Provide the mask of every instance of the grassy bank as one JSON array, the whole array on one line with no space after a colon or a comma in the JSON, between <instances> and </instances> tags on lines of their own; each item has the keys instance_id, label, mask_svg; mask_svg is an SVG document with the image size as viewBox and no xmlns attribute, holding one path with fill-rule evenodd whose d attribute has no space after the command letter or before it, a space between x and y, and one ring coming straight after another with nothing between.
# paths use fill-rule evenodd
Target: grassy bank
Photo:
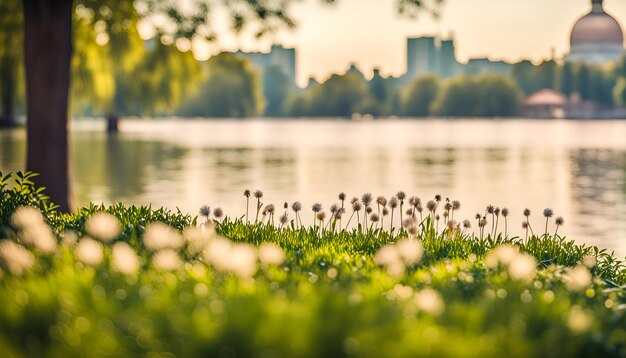
<instances>
[{"instance_id":1,"label":"grassy bank","mask_svg":"<svg viewBox=\"0 0 626 358\"><path fill-rule=\"evenodd\" d=\"M204 207L200 217L143 207L91 206L69 215L57 213L34 188L25 175L9 188L7 176L0 184L0 347L3 356L120 356L311 357L363 356L368 357L436 356L467 357L502 356L626 356L626 271L620 261L596 248L577 245L542 228L540 233L518 236L504 232L502 215L499 230L495 226L496 213L479 218L477 229L453 221L443 199L434 209L404 213L404 229L399 223L399 202L394 226L388 214L376 218L378 201L361 198L361 214L371 205L372 213L351 219L359 224L345 229L354 207L322 216L318 209L315 227L300 226L301 208L273 209L258 204L262 199L249 196L249 214L230 219ZM418 207L405 199L403 209ZM390 202L380 207L392 209Z\"/></svg>"}]
</instances>

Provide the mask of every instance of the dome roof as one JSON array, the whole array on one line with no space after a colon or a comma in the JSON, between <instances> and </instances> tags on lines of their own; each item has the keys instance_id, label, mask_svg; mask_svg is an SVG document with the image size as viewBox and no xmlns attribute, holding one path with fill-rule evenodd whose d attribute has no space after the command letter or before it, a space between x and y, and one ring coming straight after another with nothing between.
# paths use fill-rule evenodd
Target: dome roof
<instances>
[{"instance_id":1,"label":"dome roof","mask_svg":"<svg viewBox=\"0 0 626 358\"><path fill-rule=\"evenodd\" d=\"M593 42L602 43L611 43L623 45L624 37L621 27L617 20L605 12L602 5L602 0L592 0L592 10L577 21L572 30L570 39L571 45Z\"/></svg>"}]
</instances>

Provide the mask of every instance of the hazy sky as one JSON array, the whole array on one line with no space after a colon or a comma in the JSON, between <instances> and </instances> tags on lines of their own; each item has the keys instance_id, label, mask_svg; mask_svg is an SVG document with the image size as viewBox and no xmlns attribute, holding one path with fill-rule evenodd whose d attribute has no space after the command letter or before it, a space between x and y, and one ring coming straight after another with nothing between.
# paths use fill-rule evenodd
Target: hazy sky
<instances>
[{"instance_id":1,"label":"hazy sky","mask_svg":"<svg viewBox=\"0 0 626 358\"><path fill-rule=\"evenodd\" d=\"M262 41L255 41L250 36L237 38L226 34L220 36L218 45L213 45L213 52L219 47L230 51L240 47L247 51L267 51L273 40L297 48L298 82L303 85L310 75L322 80L333 72L344 72L352 61L368 76L374 67L381 67L383 74L399 75L406 71L406 37L439 34L446 36L453 33L456 41L457 57L462 63L472 57L489 57L495 59L517 60L521 58L530 58L536 61L550 57L553 48L558 58L569 51L569 33L575 20L590 9L590 0L446 0L439 22L426 14L412 20L398 17L395 6L395 0L339 0L339 4L334 6L321 5L318 0L303 0L293 5L291 12L300 25L292 32L283 32ZM626 0L605 0L605 9L619 20L622 24L626 23Z\"/></svg>"}]
</instances>

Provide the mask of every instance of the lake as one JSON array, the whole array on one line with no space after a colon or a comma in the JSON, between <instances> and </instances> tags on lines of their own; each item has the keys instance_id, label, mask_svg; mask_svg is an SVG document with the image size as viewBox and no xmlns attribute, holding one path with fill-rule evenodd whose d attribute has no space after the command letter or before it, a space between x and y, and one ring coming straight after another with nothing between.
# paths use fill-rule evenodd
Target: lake
<instances>
[{"instance_id":1,"label":"lake","mask_svg":"<svg viewBox=\"0 0 626 358\"><path fill-rule=\"evenodd\" d=\"M472 218L489 204L508 207L511 211L509 229L522 236L523 208L532 209L531 222L535 230L543 232L544 220L540 213L548 206L565 218L565 226L558 231L579 242L597 245L624 257L626 253L626 121L502 120L381 120L365 122L338 120L128 120L121 121L120 134L108 137L104 131L104 122L95 120L74 121L72 132L72 166L75 198L78 204L124 202L128 204L150 204L154 207L164 206L196 214L200 205L221 206L229 216L242 216L245 212L244 189L265 191L264 202L281 207L283 202L301 201L304 205L303 220L312 221L310 206L319 200L326 208L337 201L337 193L344 191L351 197L367 192L388 197L401 189L426 201L436 194L462 201L462 208L456 218ZM25 130L0 130L0 168L3 172L23 170L25 158Z\"/></svg>"}]
</instances>

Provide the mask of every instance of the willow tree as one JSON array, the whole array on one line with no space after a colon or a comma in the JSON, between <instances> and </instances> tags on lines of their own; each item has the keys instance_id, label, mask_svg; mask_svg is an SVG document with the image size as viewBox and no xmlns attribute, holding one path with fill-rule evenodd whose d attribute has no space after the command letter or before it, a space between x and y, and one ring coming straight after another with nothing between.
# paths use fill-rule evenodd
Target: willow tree
<instances>
[{"instance_id":1,"label":"willow tree","mask_svg":"<svg viewBox=\"0 0 626 358\"><path fill-rule=\"evenodd\" d=\"M36 180L38 185L47 187L49 196L66 212L70 209L69 151L68 140L68 99L70 88L70 66L72 58L72 19L74 6L78 3L93 11L94 16L110 17L115 23L110 28L112 32L130 30L134 19L118 15L117 11L123 5L132 15L132 9L138 9L137 14L140 18L159 17L163 26L157 26L160 39L175 44L179 39L190 40L201 38L212 40L215 36L210 27L209 4L222 4L229 12L235 32L251 28L259 37L280 27L294 28L295 22L289 17L287 9L292 0L213 0L180 2L160 0L84 0L76 3L72 0L23 0L25 64L26 71L27 133L27 169L41 174ZM427 7L430 2L435 6L443 0L399 0L400 13L413 15L413 9ZM176 7L181 3L187 8L195 4L195 11L187 12ZM331 3L336 0L322 0Z\"/></svg>"}]
</instances>

